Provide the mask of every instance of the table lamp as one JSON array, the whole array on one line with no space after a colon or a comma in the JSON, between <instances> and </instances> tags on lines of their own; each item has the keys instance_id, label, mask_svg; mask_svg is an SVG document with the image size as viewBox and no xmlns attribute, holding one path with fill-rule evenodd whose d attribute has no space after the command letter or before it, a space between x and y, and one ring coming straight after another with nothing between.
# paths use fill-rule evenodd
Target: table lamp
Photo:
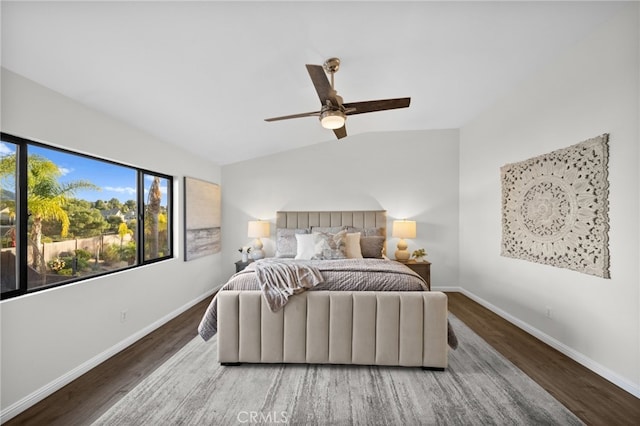
<instances>
[{"instance_id":1,"label":"table lamp","mask_svg":"<svg viewBox=\"0 0 640 426\"><path fill-rule=\"evenodd\" d=\"M268 221L248 221L248 237L255 238L252 249L250 255L253 260L258 260L264 258L263 244L260 238L267 237L270 235L270 225Z\"/></svg>"},{"instance_id":2,"label":"table lamp","mask_svg":"<svg viewBox=\"0 0 640 426\"><path fill-rule=\"evenodd\" d=\"M409 251L407 250L408 246L404 238L416 238L416 221L400 220L395 220L393 224L392 236L400 239L397 245L397 249L395 252L395 259L402 262L408 261L410 257Z\"/></svg>"}]
</instances>

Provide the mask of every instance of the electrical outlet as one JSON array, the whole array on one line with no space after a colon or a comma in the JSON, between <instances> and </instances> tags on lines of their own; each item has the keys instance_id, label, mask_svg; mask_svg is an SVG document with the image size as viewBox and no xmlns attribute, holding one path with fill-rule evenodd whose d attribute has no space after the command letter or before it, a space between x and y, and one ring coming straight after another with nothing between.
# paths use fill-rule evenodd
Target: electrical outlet
<instances>
[{"instance_id":1,"label":"electrical outlet","mask_svg":"<svg viewBox=\"0 0 640 426\"><path fill-rule=\"evenodd\" d=\"M128 312L125 310L124 310L120 312L120 322L123 323L127 321L127 316Z\"/></svg>"},{"instance_id":2,"label":"electrical outlet","mask_svg":"<svg viewBox=\"0 0 640 426\"><path fill-rule=\"evenodd\" d=\"M547 306L545 309L545 313L547 318L552 319L553 317L553 315L551 307Z\"/></svg>"}]
</instances>

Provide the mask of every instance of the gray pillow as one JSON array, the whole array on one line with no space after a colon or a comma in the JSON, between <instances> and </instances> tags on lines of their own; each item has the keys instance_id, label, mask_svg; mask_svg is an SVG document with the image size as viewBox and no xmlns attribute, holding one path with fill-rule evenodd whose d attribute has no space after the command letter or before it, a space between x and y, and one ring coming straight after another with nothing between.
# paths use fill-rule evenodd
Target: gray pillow
<instances>
[{"instance_id":1,"label":"gray pillow","mask_svg":"<svg viewBox=\"0 0 640 426\"><path fill-rule=\"evenodd\" d=\"M382 258L383 250L386 237L382 236L361 236L360 240L361 250L363 258Z\"/></svg>"},{"instance_id":2,"label":"gray pillow","mask_svg":"<svg viewBox=\"0 0 640 426\"><path fill-rule=\"evenodd\" d=\"M276 258L295 258L297 251L297 244L295 234L309 234L310 232L309 228L278 228L276 231Z\"/></svg>"},{"instance_id":3,"label":"gray pillow","mask_svg":"<svg viewBox=\"0 0 640 426\"><path fill-rule=\"evenodd\" d=\"M347 227L346 226L326 227L314 226L311 228L311 232L314 233L318 232L319 233L329 233L336 234L341 231L347 229Z\"/></svg>"},{"instance_id":4,"label":"gray pillow","mask_svg":"<svg viewBox=\"0 0 640 426\"><path fill-rule=\"evenodd\" d=\"M372 227L360 228L349 226L348 228L348 232L352 233L356 232L360 232L362 237L363 236L386 236L385 233L385 228L376 227Z\"/></svg>"}]
</instances>

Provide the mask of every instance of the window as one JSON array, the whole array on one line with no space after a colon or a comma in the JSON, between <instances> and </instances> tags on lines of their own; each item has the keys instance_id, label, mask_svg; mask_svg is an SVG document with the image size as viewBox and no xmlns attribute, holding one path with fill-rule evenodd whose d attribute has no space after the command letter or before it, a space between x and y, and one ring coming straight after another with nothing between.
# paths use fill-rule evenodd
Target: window
<instances>
[{"instance_id":1,"label":"window","mask_svg":"<svg viewBox=\"0 0 640 426\"><path fill-rule=\"evenodd\" d=\"M146 201L145 205L144 248L144 260L151 260L164 257L170 250L169 240L168 236L169 232L169 216L166 201L163 206L162 198L162 194L167 192L167 187L171 184L170 180L164 177L144 173L143 178L145 186Z\"/></svg>"},{"instance_id":2,"label":"window","mask_svg":"<svg viewBox=\"0 0 640 426\"><path fill-rule=\"evenodd\" d=\"M18 152L16 144L2 141L0 145L0 230L1 239L0 266L1 289L1 293L18 291L17 260L16 252L17 248L17 222L16 217L17 195L17 154Z\"/></svg>"},{"instance_id":3,"label":"window","mask_svg":"<svg viewBox=\"0 0 640 426\"><path fill-rule=\"evenodd\" d=\"M0 271L3 299L165 259L172 257L172 177L50 147L3 133L0 145L1 199L2 267Z\"/></svg>"}]
</instances>

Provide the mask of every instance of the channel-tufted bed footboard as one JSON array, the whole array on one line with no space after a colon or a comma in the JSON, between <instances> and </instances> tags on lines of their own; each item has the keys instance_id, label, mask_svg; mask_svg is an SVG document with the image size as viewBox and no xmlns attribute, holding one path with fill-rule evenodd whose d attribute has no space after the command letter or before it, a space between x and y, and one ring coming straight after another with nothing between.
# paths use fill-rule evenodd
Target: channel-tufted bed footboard
<instances>
[{"instance_id":1,"label":"channel-tufted bed footboard","mask_svg":"<svg viewBox=\"0 0 640 426\"><path fill-rule=\"evenodd\" d=\"M443 292L410 291L388 292L356 291L310 291L291 297L283 309L274 313L270 311L260 291L223 291L218 294L218 361L223 364L248 363L309 363L378 365L420 367L438 369L446 369L448 358L447 325L447 297Z\"/></svg>"}]
</instances>

